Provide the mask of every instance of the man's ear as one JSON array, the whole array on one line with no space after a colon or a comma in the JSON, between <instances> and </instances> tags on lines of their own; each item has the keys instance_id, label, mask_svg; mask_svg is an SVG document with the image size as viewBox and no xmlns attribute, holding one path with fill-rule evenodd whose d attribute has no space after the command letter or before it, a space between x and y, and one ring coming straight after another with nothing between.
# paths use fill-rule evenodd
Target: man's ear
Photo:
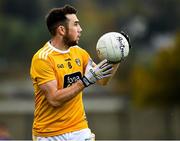
<instances>
[{"instance_id":1,"label":"man's ear","mask_svg":"<svg viewBox=\"0 0 180 141\"><path fill-rule=\"evenodd\" d=\"M57 33L61 35L65 35L66 30L64 26L60 25L59 27L58 25L57 32Z\"/></svg>"}]
</instances>

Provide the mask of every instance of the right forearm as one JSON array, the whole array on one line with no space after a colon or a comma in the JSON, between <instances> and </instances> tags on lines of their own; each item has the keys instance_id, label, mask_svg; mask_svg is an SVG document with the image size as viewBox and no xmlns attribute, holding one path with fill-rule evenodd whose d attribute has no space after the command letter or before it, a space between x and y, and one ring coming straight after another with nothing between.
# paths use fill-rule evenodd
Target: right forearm
<instances>
[{"instance_id":1,"label":"right forearm","mask_svg":"<svg viewBox=\"0 0 180 141\"><path fill-rule=\"evenodd\" d=\"M57 90L55 93L53 98L51 102L53 106L60 106L64 104L66 102L70 100L76 96L84 89L84 85L81 80L78 80L77 82L73 84L69 87Z\"/></svg>"},{"instance_id":2,"label":"right forearm","mask_svg":"<svg viewBox=\"0 0 180 141\"><path fill-rule=\"evenodd\" d=\"M40 87L44 92L45 90L46 97L49 103L53 106L60 106L69 101L80 93L84 88L97 82L97 80L103 79L104 78L109 77L112 75L111 72L113 68L112 69L112 64L110 64L105 60L101 61L99 64L94 67L92 66L92 62L91 59L88 63L88 64L86 67L85 73L81 80L79 80L70 86L66 88L58 89L57 80L53 80L44 84L40 85Z\"/></svg>"}]
</instances>

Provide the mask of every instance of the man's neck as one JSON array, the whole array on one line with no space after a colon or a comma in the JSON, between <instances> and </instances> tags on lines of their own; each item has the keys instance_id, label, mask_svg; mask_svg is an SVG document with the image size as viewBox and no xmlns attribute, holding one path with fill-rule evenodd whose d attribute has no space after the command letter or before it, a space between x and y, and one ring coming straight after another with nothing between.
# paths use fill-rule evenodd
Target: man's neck
<instances>
[{"instance_id":1,"label":"man's neck","mask_svg":"<svg viewBox=\"0 0 180 141\"><path fill-rule=\"evenodd\" d=\"M63 39L58 37L54 37L50 40L50 44L54 47L60 50L64 50L62 51L67 50L70 48L68 46L64 44Z\"/></svg>"}]
</instances>

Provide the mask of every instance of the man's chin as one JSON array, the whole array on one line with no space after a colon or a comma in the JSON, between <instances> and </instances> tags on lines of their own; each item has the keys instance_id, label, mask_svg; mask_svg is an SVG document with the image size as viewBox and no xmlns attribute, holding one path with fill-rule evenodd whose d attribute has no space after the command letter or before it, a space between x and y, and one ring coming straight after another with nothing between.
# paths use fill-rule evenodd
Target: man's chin
<instances>
[{"instance_id":1,"label":"man's chin","mask_svg":"<svg viewBox=\"0 0 180 141\"><path fill-rule=\"evenodd\" d=\"M73 41L71 42L70 42L67 44L70 48L70 46L74 46L78 45L78 41Z\"/></svg>"}]
</instances>

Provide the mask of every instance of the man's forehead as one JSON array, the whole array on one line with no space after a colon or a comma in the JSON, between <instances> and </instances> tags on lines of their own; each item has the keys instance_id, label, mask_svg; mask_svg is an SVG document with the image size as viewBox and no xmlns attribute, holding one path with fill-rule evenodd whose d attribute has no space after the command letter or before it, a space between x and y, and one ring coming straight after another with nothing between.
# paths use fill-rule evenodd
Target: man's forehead
<instances>
[{"instance_id":1,"label":"man's forehead","mask_svg":"<svg viewBox=\"0 0 180 141\"><path fill-rule=\"evenodd\" d=\"M66 16L69 21L74 21L72 22L79 21L76 15L74 14L67 14Z\"/></svg>"}]
</instances>

